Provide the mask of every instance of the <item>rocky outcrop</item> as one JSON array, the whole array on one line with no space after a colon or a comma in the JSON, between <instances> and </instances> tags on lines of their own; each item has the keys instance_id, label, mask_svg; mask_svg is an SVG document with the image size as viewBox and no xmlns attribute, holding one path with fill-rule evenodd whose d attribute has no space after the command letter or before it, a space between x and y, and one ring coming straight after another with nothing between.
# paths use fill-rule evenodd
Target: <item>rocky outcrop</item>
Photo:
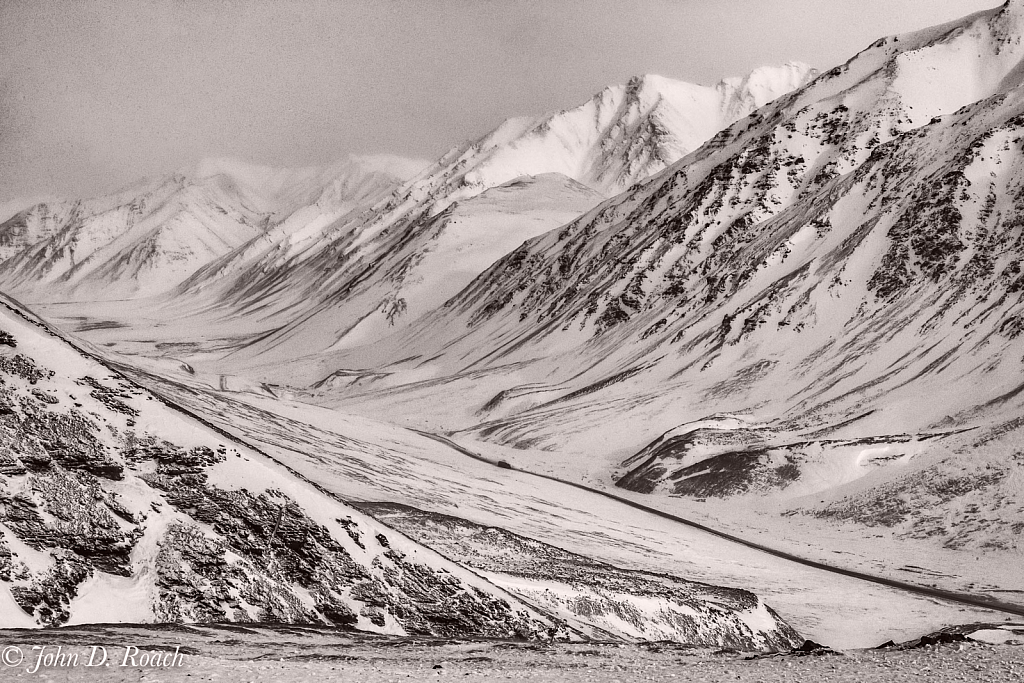
<instances>
[{"instance_id":1,"label":"rocky outcrop","mask_svg":"<svg viewBox=\"0 0 1024 683\"><path fill-rule=\"evenodd\" d=\"M0 321L20 353L0 350L0 585L32 622L53 627L75 620L117 620L122 608L136 619L175 622L247 621L328 624L389 632L445 636L526 637L550 627L548 621L507 594L319 491L258 453L224 441L223 436L195 424L5 306ZM127 594L95 594L119 585ZM6 614L0 620L17 625L16 615ZM102 611L113 600L118 612Z\"/></svg>"}]
</instances>

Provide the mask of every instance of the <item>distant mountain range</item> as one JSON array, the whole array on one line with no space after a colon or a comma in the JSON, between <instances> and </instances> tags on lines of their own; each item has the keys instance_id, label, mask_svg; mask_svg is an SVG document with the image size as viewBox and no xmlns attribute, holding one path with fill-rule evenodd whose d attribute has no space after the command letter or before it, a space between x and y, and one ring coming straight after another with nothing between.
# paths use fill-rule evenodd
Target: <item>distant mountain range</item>
<instances>
[{"instance_id":1,"label":"distant mountain range","mask_svg":"<svg viewBox=\"0 0 1024 683\"><path fill-rule=\"evenodd\" d=\"M418 163L398 158L352 158L329 168L286 171L250 166L226 160L206 160L188 175L179 173L153 181L144 181L115 194L97 199L41 203L20 212L0 225L0 286L11 291L49 298L124 299L151 295L165 291L203 265L262 235L269 227L302 208L313 207L323 215L343 215L362 202L373 201L418 170Z\"/></svg>"},{"instance_id":2,"label":"distant mountain range","mask_svg":"<svg viewBox=\"0 0 1024 683\"><path fill-rule=\"evenodd\" d=\"M582 106L536 119L510 119L482 139L453 150L410 182L427 164L399 158L358 156L327 169L274 170L223 160L207 160L192 172L142 184L97 200L39 204L0 224L0 286L28 300L123 299L162 294L181 282L181 292L244 311L252 301L278 297L288 319L298 317L297 305L351 300L354 289L369 290L359 301L359 317L377 310L392 323L417 295L405 296L417 274L409 265L431 251L449 217L444 210L504 184L501 212L514 216L507 224L465 219L474 206L465 207L457 241L471 240L479 254L460 264L460 278L428 276L419 289L433 292L425 305L412 308L416 314L442 302L498 257L525 240L568 221L602 199L665 167L707 139L727 123L808 80L810 67L790 64L704 87L655 76L635 78L624 86L607 88ZM507 185L518 177L554 174L539 187L532 182ZM374 264L375 276L367 278L366 264ZM483 204L494 205L493 194Z\"/></svg>"}]
</instances>

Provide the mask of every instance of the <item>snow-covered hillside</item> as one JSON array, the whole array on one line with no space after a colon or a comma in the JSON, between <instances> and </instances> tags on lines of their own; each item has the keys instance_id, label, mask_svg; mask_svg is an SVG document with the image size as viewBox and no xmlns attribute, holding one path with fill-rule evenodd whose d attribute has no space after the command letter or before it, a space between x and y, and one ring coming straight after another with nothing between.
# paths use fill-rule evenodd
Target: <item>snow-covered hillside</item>
<instances>
[{"instance_id":1,"label":"snow-covered hillside","mask_svg":"<svg viewBox=\"0 0 1024 683\"><path fill-rule=\"evenodd\" d=\"M114 194L93 200L44 202L21 211L0 224L0 288L31 300L127 299L153 295L173 287L204 264L239 247L303 207L337 218L364 202L372 202L420 170L425 163L390 157L352 157L330 167L280 170L249 165L226 159L207 159L192 170L151 181L143 181Z\"/></svg>"},{"instance_id":2,"label":"snow-covered hillside","mask_svg":"<svg viewBox=\"0 0 1024 683\"><path fill-rule=\"evenodd\" d=\"M821 516L871 523L858 509L877 509L875 524L937 542L1019 551L1020 512L1005 508L1021 488L1019 465L1022 347L1020 199L1024 182L1024 88L1020 83L1024 3L1014 2L929 30L880 40L842 66L724 130L685 159L556 231L534 238L505 257L439 310L390 340L304 365L310 381L340 368L387 371L322 401L431 421L482 439L532 452L536 462L551 461L644 490L695 496L788 491L794 506ZM739 415L756 429L717 426L665 449L652 446L660 434L716 414ZM998 509L1000 522L983 529L977 519ZM299 383L298 365L276 375ZM889 509L884 502L896 494L902 502Z\"/></svg>"},{"instance_id":3,"label":"snow-covered hillside","mask_svg":"<svg viewBox=\"0 0 1024 683\"><path fill-rule=\"evenodd\" d=\"M771 101L807 83L817 73L807 65L792 62L780 67L761 67L746 76L726 79L709 88L656 75L638 76L624 85L608 87L580 106L535 119L512 118L469 148L476 160L463 153L458 159L473 169L462 178L465 185L491 187L524 175L559 172L609 196L617 194L694 150L721 129Z\"/></svg>"},{"instance_id":4,"label":"snow-covered hillside","mask_svg":"<svg viewBox=\"0 0 1024 683\"><path fill-rule=\"evenodd\" d=\"M680 158L734 119L806 82L814 72L808 66L793 63L780 67L766 67L708 88L653 75L635 78L625 85L607 88L582 106L534 119L510 119L483 138L451 151L428 170L425 163L388 156L354 157L330 167L282 170L211 158L188 171L96 200L44 203L21 212L0 225L0 288L31 302L119 300L165 294L162 304L146 304L150 311L166 306L168 320L182 311L214 311L198 323L207 329L224 322L224 336L238 328L281 329L257 351L288 341L300 353L379 338L443 302L502 255L525 240L570 221L600 201ZM446 273L454 255L459 266Z\"/></svg>"},{"instance_id":5,"label":"snow-covered hillside","mask_svg":"<svg viewBox=\"0 0 1024 683\"><path fill-rule=\"evenodd\" d=\"M7 627L99 622L279 621L335 624L382 632L524 636L550 625L545 619L486 582L327 495L277 463L164 404L5 304L0 311L0 441L0 623Z\"/></svg>"},{"instance_id":6,"label":"snow-covered hillside","mask_svg":"<svg viewBox=\"0 0 1024 683\"><path fill-rule=\"evenodd\" d=\"M507 590L380 523L281 462L232 438L228 433L179 410L68 344L11 301L0 302L0 606L0 625L6 627L121 622L272 622L329 624L385 633L512 638L604 636L589 612L541 612L518 598L514 586ZM646 604L654 595L641 595L628 610L630 628L617 630L616 637L631 639L649 632L693 644L762 649L786 648L799 643L799 636L750 592L673 579L673 593L658 600L656 609ZM651 580L623 569L619 580L643 585ZM564 589L586 592L593 578ZM490 550L500 556L508 545L496 541Z\"/></svg>"},{"instance_id":7,"label":"snow-covered hillside","mask_svg":"<svg viewBox=\"0 0 1024 683\"><path fill-rule=\"evenodd\" d=\"M184 373L178 380L118 364L119 369L176 405L182 405L347 500L435 550L471 568L535 606L544 606L587 632L689 640L687 620L677 618L688 609L665 602L666 597L692 605L691 597L710 596L714 603L731 604L743 597L713 586L746 586L810 639L839 647L868 647L890 638L898 640L951 621L992 620L993 612L933 600L802 565L740 545L588 491L493 464L500 458L527 464L532 453L480 443L468 444L493 449L490 463L470 456L444 439L392 424L403 417L393 412L364 417L271 396L267 391L204 387L199 377ZM965 585L982 579L985 586L1009 591L1024 589L1016 563L1001 573L972 556L955 572L939 577L948 589L971 592ZM903 540L885 557L921 565ZM434 405L456 402L442 391L433 394ZM868 555L868 573L878 572L878 553ZM751 529L740 523L734 533L745 536ZM712 525L720 525L729 516L718 514ZM891 578L907 579L894 566ZM798 535L804 550L810 534ZM702 583L685 585L677 576ZM934 552L922 564L930 566Z\"/></svg>"},{"instance_id":8,"label":"snow-covered hillside","mask_svg":"<svg viewBox=\"0 0 1024 683\"><path fill-rule=\"evenodd\" d=\"M649 76L601 93L583 106L536 120L510 120L484 138L452 151L420 175L377 200L341 214L317 208L311 194L281 190L273 179L238 181L240 195L275 195L298 209L204 266L144 311L82 306L47 308L114 355L160 375L134 375L208 416L221 428L288 459L292 467L330 489L394 496L387 514L531 604L577 620L569 605L652 604L626 589L607 592L572 585L568 573L535 576L516 546L556 557L556 546L655 571L697 554L770 586L789 607L808 600L808 578L758 556L735 565L733 551L706 539L661 540L679 529L660 527L551 481L466 459L475 449L522 470L544 472L698 516L799 554L969 592L1020 591L1024 429L1019 415L1024 406L1024 275L1020 259L1024 186L1024 0L942 26L880 40L846 63L766 105L775 89L803 83L807 70L790 66L706 89ZM398 427L382 437L377 423L357 429L347 412L427 430L470 446L440 454ZM496 569L477 543L497 520L510 526L501 552L523 563ZM638 626L604 618L586 627L621 634L661 634L673 619ZM739 118L694 150L702 122ZM892 606L879 612L847 599L861 625ZM806 620L823 629L821 601ZM322 412L288 398L341 410Z\"/></svg>"},{"instance_id":9,"label":"snow-covered hillside","mask_svg":"<svg viewBox=\"0 0 1024 683\"><path fill-rule=\"evenodd\" d=\"M581 106L535 119L510 119L483 138L450 151L431 168L371 208L334 221L323 215L298 213L282 225L207 266L184 282L172 298L216 313L202 320L207 326L229 317L236 326L239 313L275 332L244 351L244 357L304 354L329 348L346 347L387 336L458 291L507 250L578 216L608 194L613 194L682 157L730 121L806 82L815 72L805 65L761 68L746 77L727 80L711 88L654 76L638 77L626 85L606 89ZM454 243L459 244L453 258L441 258Z\"/></svg>"}]
</instances>

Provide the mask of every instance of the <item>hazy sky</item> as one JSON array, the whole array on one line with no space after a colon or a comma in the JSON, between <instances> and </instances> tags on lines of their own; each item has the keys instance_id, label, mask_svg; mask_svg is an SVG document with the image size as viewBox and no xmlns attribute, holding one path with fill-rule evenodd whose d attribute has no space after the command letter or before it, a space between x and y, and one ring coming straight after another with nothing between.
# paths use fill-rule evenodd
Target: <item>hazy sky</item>
<instances>
[{"instance_id":1,"label":"hazy sky","mask_svg":"<svg viewBox=\"0 0 1024 683\"><path fill-rule=\"evenodd\" d=\"M331 162L351 152L386 152L431 158L515 115L532 115L576 105L606 85L621 83L634 74L655 73L706 84L765 65L796 59L823 69L834 66L882 35L924 27L1000 4L995 0L167 0L0 0L0 204L12 198L44 195L89 196L115 189L141 177L186 167L207 156L231 156L266 165L295 166Z\"/></svg>"}]
</instances>

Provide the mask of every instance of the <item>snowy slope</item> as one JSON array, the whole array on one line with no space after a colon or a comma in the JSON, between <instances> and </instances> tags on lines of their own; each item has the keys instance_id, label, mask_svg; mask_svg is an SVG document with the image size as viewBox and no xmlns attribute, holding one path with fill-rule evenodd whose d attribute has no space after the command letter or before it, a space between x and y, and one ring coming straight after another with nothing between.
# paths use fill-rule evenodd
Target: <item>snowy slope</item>
<instances>
[{"instance_id":1,"label":"snowy slope","mask_svg":"<svg viewBox=\"0 0 1024 683\"><path fill-rule=\"evenodd\" d=\"M407 415L380 412L368 418L256 393L205 387L187 372L178 380L126 367L124 371L158 394L209 418L213 423L294 468L298 472L374 515L444 555L479 571L536 606L541 605L582 628L659 637L666 628L685 634L688 622L675 620L682 610L660 601L668 595L695 597L722 590L705 584L749 587L805 636L838 647L868 647L888 638L899 639L955 621L992 619L993 613L923 598L778 559L592 493L477 460L435 439L390 423ZM1000 573L972 555L955 574L941 576L942 585L964 591L964 584L983 579L986 585L1008 591L1024 589L1016 563ZM510 449L488 455L521 463L532 454ZM452 393L434 392L432 404L455 404ZM419 509L397 519L389 511L404 504ZM889 557L894 563L907 558L904 540ZM714 603L743 599L726 591ZM685 587L677 576L702 583ZM753 619L762 611L759 606L746 614ZM661 590L652 581L652 574L660 575ZM906 578L893 566L893 578ZM878 573L877 558L868 571Z\"/></svg>"},{"instance_id":2,"label":"snowy slope","mask_svg":"<svg viewBox=\"0 0 1024 683\"><path fill-rule=\"evenodd\" d=\"M6 608L0 614L4 626L60 625L65 623L116 622L282 621L349 625L374 632L526 636L549 625L545 619L490 584L333 498L272 460L164 404L5 304L0 313L5 345L0 353L2 408L0 419L0 591Z\"/></svg>"},{"instance_id":3,"label":"snowy slope","mask_svg":"<svg viewBox=\"0 0 1024 683\"><path fill-rule=\"evenodd\" d=\"M531 638L541 634L583 638L594 632L585 613L571 623L536 610L509 591L378 522L278 460L235 440L229 433L177 409L68 344L6 299L0 312L0 600L0 622L6 627L106 622L186 622L243 621L330 624L386 633L465 637ZM667 609L678 611L671 628L659 627L658 633L682 642L760 649L787 648L800 642L797 634L750 592L673 579L673 594L657 602L657 609L633 610L635 632L617 635L635 639ZM492 551L501 554L505 546L496 542ZM354 478L355 491L366 487Z\"/></svg>"},{"instance_id":4,"label":"snowy slope","mask_svg":"<svg viewBox=\"0 0 1024 683\"><path fill-rule=\"evenodd\" d=\"M205 160L195 169L153 181L144 181L112 195L85 201L40 203L22 211L0 224L0 287L26 298L54 301L73 299L119 299L144 297L170 289L206 263L242 245L301 208L334 216L344 215L363 202L371 202L420 169L420 162L392 157L353 157L327 168L273 169L222 159Z\"/></svg>"},{"instance_id":5,"label":"snowy slope","mask_svg":"<svg viewBox=\"0 0 1024 683\"><path fill-rule=\"evenodd\" d=\"M277 374L294 385L341 368L386 371L367 384L318 396L333 405L425 419L482 439L532 452L533 463L549 461L643 490L701 497L787 490L823 515L864 522L857 501L874 500L881 521L901 533L1019 552L1019 512L1005 511L1001 522L984 534L973 515L956 517L957 506L997 509L1020 490L1019 460L1010 457L1020 440L1022 337L1020 196L1024 181L1024 91L1020 84L1024 6L1015 2L947 25L879 41L843 65L725 130L679 163L561 228L531 240L494 265L442 308L384 343L345 352ZM665 431L718 414L745 416L756 430L720 426L705 434L713 447L650 448ZM897 491L904 502L887 516L884 503Z\"/></svg>"},{"instance_id":6,"label":"snowy slope","mask_svg":"<svg viewBox=\"0 0 1024 683\"><path fill-rule=\"evenodd\" d=\"M0 287L30 301L107 300L149 297L166 291L188 279L181 290L197 300L191 307L215 304L239 309L280 294L279 281L288 277L292 293L276 307L302 319L311 313L309 306L295 308L298 301L319 305L344 299L367 262L399 247L388 234L407 232L457 202L524 176L559 173L608 196L678 159L733 119L805 82L812 71L804 65L790 64L704 87L655 76L638 77L625 86L610 87L580 107L536 119L511 119L483 139L449 153L418 179L386 199L388 193L423 170L427 163L384 155L355 157L325 168L273 169L226 159L209 159L179 174L95 200L44 203L22 211L0 224ZM518 243L583 211L573 196L541 225L530 219L526 231L502 230ZM376 307L393 312L395 296L379 292L370 308L360 303L360 318ZM332 316L350 318L351 310Z\"/></svg>"},{"instance_id":7,"label":"snowy slope","mask_svg":"<svg viewBox=\"0 0 1024 683\"><path fill-rule=\"evenodd\" d=\"M356 218L262 235L187 281L176 302L205 302L210 321L229 313L237 337L221 339L185 316L174 349L151 364L205 388L171 387L225 428L289 458L296 468L335 491L365 490L434 512L459 515L623 565L750 577L785 616L792 609L812 631L834 634L856 621L859 637L917 606L828 577L818 582L758 555L750 558L573 491L433 448L398 428L383 436L374 425L357 428L345 411L441 432L514 465L607 486L673 511L706 509L706 520L819 559L962 590L1020 592L1023 410L1020 201L1024 184L1024 95L1019 84L1023 6L1013 3L944 26L879 41L837 69L733 124L678 162L550 232L537 235L500 259L439 308L442 264L464 253L490 259L469 219L484 217L479 233L498 223L518 184L542 198L587 200L582 177L562 172L485 188L488 153L466 147ZM570 598L558 580L494 571L493 580L562 612ZM106 329L89 338L145 352L140 333ZM494 148L504 150L530 130L526 121L502 127ZM232 353L201 365L190 354L200 345ZM537 157L524 152L505 161L516 173ZM274 398L280 395L342 410L318 411ZM574 595L604 599L589 587ZM236 402L230 389L254 392Z\"/></svg>"},{"instance_id":8,"label":"snowy slope","mask_svg":"<svg viewBox=\"0 0 1024 683\"><path fill-rule=\"evenodd\" d=\"M48 200L44 197L29 198L19 197L0 202L0 223L6 222L9 219L22 211Z\"/></svg>"},{"instance_id":9,"label":"snowy slope","mask_svg":"<svg viewBox=\"0 0 1024 683\"><path fill-rule=\"evenodd\" d=\"M174 298L192 308L219 311L202 322L215 325L217 315L235 321L240 314L275 332L242 354L244 358L293 355L363 343L388 335L458 291L498 255L532 237L563 224L597 203L602 195L613 194L673 162L739 116L807 81L815 72L803 64L761 68L744 78L730 79L710 88L653 76L637 77L625 85L606 89L581 106L535 119L510 119L484 137L446 154L431 168L370 209L331 222L323 216L297 216L199 271L180 286ZM428 253L440 254L446 242L464 240L469 236L480 248L460 260L450 280L432 272ZM460 235L443 237L456 224ZM499 196L504 206L495 212Z\"/></svg>"},{"instance_id":10,"label":"snowy slope","mask_svg":"<svg viewBox=\"0 0 1024 683\"><path fill-rule=\"evenodd\" d=\"M729 124L782 95L806 83L816 72L804 64L790 63L780 67L762 67L743 78L730 78L710 87L678 81L655 75L638 76L624 85L607 88L582 105L537 119L513 118L471 146L475 155L485 155L484 159L469 163L474 169L464 177L464 184L491 187L519 176L553 172L561 173L608 195L615 195L684 156Z\"/></svg>"},{"instance_id":11,"label":"snowy slope","mask_svg":"<svg viewBox=\"0 0 1024 683\"><path fill-rule=\"evenodd\" d=\"M386 155L352 155L341 161L328 166L291 169L253 165L226 158L211 158L202 160L188 175L200 181L214 180L225 188L230 187L248 205L262 213L271 215L271 222L276 223L302 208L313 205L323 211L344 212L392 187L398 181L404 181L414 177L428 166L428 161Z\"/></svg>"}]
</instances>

